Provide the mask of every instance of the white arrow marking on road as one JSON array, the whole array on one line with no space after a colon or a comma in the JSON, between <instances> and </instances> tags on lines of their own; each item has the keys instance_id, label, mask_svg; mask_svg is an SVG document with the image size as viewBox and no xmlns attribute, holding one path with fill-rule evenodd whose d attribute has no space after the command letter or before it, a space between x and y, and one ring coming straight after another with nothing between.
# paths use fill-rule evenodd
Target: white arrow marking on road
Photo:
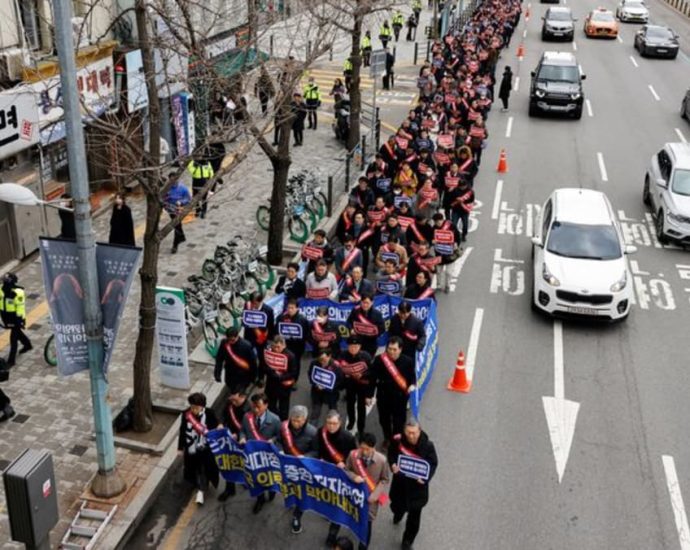
<instances>
[{"instance_id":1,"label":"white arrow marking on road","mask_svg":"<svg viewBox=\"0 0 690 550\"><path fill-rule=\"evenodd\" d=\"M562 326L562 322L557 319L554 323L554 397L543 396L543 404L553 450L559 483L561 483L568 459L574 434L576 419L580 404L576 402L565 399L564 384L564 372Z\"/></svg>"},{"instance_id":2,"label":"white arrow marking on road","mask_svg":"<svg viewBox=\"0 0 690 550\"><path fill-rule=\"evenodd\" d=\"M639 66L635 58L632 55L629 57L632 63L636 68L639 67Z\"/></svg>"},{"instance_id":3,"label":"white arrow marking on road","mask_svg":"<svg viewBox=\"0 0 690 550\"><path fill-rule=\"evenodd\" d=\"M648 87L655 100L660 101L660 98L655 90L652 85L648 85Z\"/></svg>"},{"instance_id":4,"label":"white arrow marking on road","mask_svg":"<svg viewBox=\"0 0 690 550\"><path fill-rule=\"evenodd\" d=\"M588 99L585 100L586 107L588 114L589 117L593 117L593 113L590 100Z\"/></svg>"},{"instance_id":5,"label":"white arrow marking on road","mask_svg":"<svg viewBox=\"0 0 690 550\"><path fill-rule=\"evenodd\" d=\"M513 121L513 116L510 116L507 122L506 132L505 136L506 138L510 138L511 137Z\"/></svg>"},{"instance_id":6,"label":"white arrow marking on road","mask_svg":"<svg viewBox=\"0 0 690 550\"><path fill-rule=\"evenodd\" d=\"M575 41L573 41L572 44L572 49L575 51L577 51L577 45Z\"/></svg>"},{"instance_id":7,"label":"white arrow marking on road","mask_svg":"<svg viewBox=\"0 0 690 550\"><path fill-rule=\"evenodd\" d=\"M473 375L481 327L483 319L483 308L476 308L475 314L471 331L470 340L467 353L466 362L466 371L467 377L471 382L473 379Z\"/></svg>"},{"instance_id":8,"label":"white arrow marking on road","mask_svg":"<svg viewBox=\"0 0 690 550\"><path fill-rule=\"evenodd\" d=\"M496 186L495 195L493 205L491 219L498 219L503 185L503 180L498 180Z\"/></svg>"},{"instance_id":9,"label":"white arrow marking on road","mask_svg":"<svg viewBox=\"0 0 690 550\"><path fill-rule=\"evenodd\" d=\"M604 162L603 154L601 152L597 152L597 157L602 181L607 182L608 178L606 168Z\"/></svg>"},{"instance_id":10,"label":"white arrow marking on road","mask_svg":"<svg viewBox=\"0 0 690 550\"><path fill-rule=\"evenodd\" d=\"M690 550L690 530L676 471L673 457L668 455L662 455L662 460L668 489L670 497L680 544L681 550Z\"/></svg>"},{"instance_id":11,"label":"white arrow marking on road","mask_svg":"<svg viewBox=\"0 0 690 550\"><path fill-rule=\"evenodd\" d=\"M515 79L514 84L513 91L517 92L519 90L519 86L520 78L518 75Z\"/></svg>"},{"instance_id":12,"label":"white arrow marking on road","mask_svg":"<svg viewBox=\"0 0 690 550\"><path fill-rule=\"evenodd\" d=\"M682 132L679 128L675 128L675 131L679 138L683 143L687 143L687 140Z\"/></svg>"},{"instance_id":13,"label":"white arrow marking on road","mask_svg":"<svg viewBox=\"0 0 690 550\"><path fill-rule=\"evenodd\" d=\"M467 247L464 251L462 255L452 266L451 272L449 274L449 291L454 292L461 272L468 257L472 251L474 247Z\"/></svg>"}]
</instances>

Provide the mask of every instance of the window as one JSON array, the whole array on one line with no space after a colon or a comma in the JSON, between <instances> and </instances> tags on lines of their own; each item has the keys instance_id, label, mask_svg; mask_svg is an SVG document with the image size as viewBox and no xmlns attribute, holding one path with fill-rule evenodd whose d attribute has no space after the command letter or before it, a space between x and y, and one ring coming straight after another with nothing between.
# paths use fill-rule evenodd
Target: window
<instances>
[{"instance_id":1,"label":"window","mask_svg":"<svg viewBox=\"0 0 690 550\"><path fill-rule=\"evenodd\" d=\"M662 178L665 182L669 181L672 168L672 164L670 158L665 150L663 150L658 153L658 161L660 174Z\"/></svg>"},{"instance_id":2,"label":"window","mask_svg":"<svg viewBox=\"0 0 690 550\"><path fill-rule=\"evenodd\" d=\"M40 26L38 5L37 0L19 0L19 5L21 24L21 30L27 47L33 50L37 50L41 48L41 43Z\"/></svg>"},{"instance_id":3,"label":"window","mask_svg":"<svg viewBox=\"0 0 690 550\"><path fill-rule=\"evenodd\" d=\"M541 237L543 243L545 242L550 224L551 223L552 205L550 199L545 205L543 211L543 217L542 219L543 223Z\"/></svg>"}]
</instances>

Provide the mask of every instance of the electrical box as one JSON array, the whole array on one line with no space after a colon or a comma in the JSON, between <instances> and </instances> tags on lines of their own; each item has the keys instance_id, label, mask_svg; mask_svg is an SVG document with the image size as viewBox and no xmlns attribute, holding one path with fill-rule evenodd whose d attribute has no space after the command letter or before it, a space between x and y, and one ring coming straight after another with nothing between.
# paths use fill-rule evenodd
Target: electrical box
<instances>
[{"instance_id":1,"label":"electrical box","mask_svg":"<svg viewBox=\"0 0 690 550\"><path fill-rule=\"evenodd\" d=\"M49 452L27 449L8 466L3 475L4 485L12 539L30 546L39 546L48 536L50 531L57 523L59 518L58 511L56 487L52 458Z\"/></svg>"}]
</instances>

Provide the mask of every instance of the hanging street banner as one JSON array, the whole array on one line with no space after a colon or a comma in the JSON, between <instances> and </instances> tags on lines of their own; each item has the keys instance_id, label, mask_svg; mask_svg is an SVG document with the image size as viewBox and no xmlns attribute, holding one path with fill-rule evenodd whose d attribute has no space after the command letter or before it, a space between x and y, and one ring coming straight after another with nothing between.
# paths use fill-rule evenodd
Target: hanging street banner
<instances>
[{"instance_id":1,"label":"hanging street banner","mask_svg":"<svg viewBox=\"0 0 690 550\"><path fill-rule=\"evenodd\" d=\"M158 286L156 290L156 331L160 378L161 384L178 389L190 389L190 378L187 348L187 334L185 318L185 303L184 290L177 288Z\"/></svg>"},{"instance_id":2,"label":"hanging street banner","mask_svg":"<svg viewBox=\"0 0 690 550\"><path fill-rule=\"evenodd\" d=\"M206 437L220 472L227 482L239 483L249 488L250 496L255 497L266 491L280 492L284 498L285 508L297 507L302 510L315 512L330 521L349 528L365 545L367 541L368 519L368 489L365 484L352 481L343 470L329 463L313 458L295 457L283 454L271 443L259 441L249 441L243 446L234 440L227 429L209 431Z\"/></svg>"},{"instance_id":3,"label":"hanging street banner","mask_svg":"<svg viewBox=\"0 0 690 550\"><path fill-rule=\"evenodd\" d=\"M40 237L40 252L44 285L49 307L58 358L58 373L64 376L88 369L88 356L83 303L83 290L79 281L78 267L79 261L76 242ZM104 355L102 367L105 376L112 353L121 317L141 253L141 248L96 243L96 259L104 337Z\"/></svg>"}]
</instances>

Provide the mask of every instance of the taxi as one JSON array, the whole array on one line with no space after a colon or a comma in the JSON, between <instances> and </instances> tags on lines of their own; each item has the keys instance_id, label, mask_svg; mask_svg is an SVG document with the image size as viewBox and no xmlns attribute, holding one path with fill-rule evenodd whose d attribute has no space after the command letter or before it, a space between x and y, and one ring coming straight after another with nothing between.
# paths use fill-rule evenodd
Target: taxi
<instances>
[{"instance_id":1,"label":"taxi","mask_svg":"<svg viewBox=\"0 0 690 550\"><path fill-rule=\"evenodd\" d=\"M604 8L598 8L589 12L584 21L584 32L587 37L606 37L614 39L618 36L618 24L612 11Z\"/></svg>"}]
</instances>

